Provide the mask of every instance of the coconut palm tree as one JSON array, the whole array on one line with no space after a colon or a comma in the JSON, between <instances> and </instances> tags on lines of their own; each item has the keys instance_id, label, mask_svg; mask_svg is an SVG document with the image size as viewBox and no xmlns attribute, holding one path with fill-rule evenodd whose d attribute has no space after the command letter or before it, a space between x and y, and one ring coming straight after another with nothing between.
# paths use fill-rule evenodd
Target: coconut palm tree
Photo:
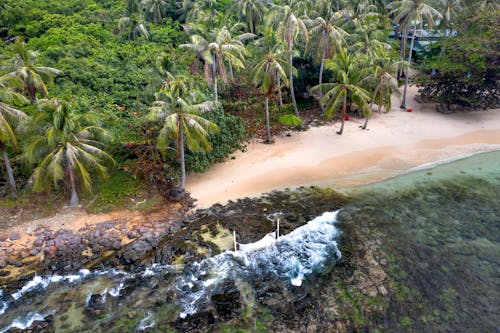
<instances>
[{"instance_id":1,"label":"coconut palm tree","mask_svg":"<svg viewBox=\"0 0 500 333\"><path fill-rule=\"evenodd\" d=\"M135 41L142 37L149 40L149 32L147 28L146 29L146 24L144 18L142 14L132 14L132 15L121 17L118 22L118 28L122 33L127 34L127 38Z\"/></svg>"},{"instance_id":2,"label":"coconut palm tree","mask_svg":"<svg viewBox=\"0 0 500 333\"><path fill-rule=\"evenodd\" d=\"M167 4L168 3L164 0L142 0L140 4L151 16L155 24L158 24L162 22L164 15L164 9Z\"/></svg>"},{"instance_id":3,"label":"coconut palm tree","mask_svg":"<svg viewBox=\"0 0 500 333\"><path fill-rule=\"evenodd\" d=\"M216 0L182 0L175 3L178 9L179 19L182 22L186 22L192 23L200 20L204 20L209 19L214 15L218 14L215 8Z\"/></svg>"},{"instance_id":4,"label":"coconut palm tree","mask_svg":"<svg viewBox=\"0 0 500 333\"><path fill-rule=\"evenodd\" d=\"M237 23L229 27L224 25L218 32L217 39L221 45L228 47L221 56L222 63L227 63L229 70L230 78L233 82L234 80L233 66L237 69L244 69L245 56L250 55L243 43L256 37L256 35L252 33L245 33L237 34L238 30L242 27L242 23Z\"/></svg>"},{"instance_id":5,"label":"coconut palm tree","mask_svg":"<svg viewBox=\"0 0 500 333\"><path fill-rule=\"evenodd\" d=\"M371 0L351 0L347 5L348 9L347 9L350 13L349 15L354 22L358 23L361 21L370 16L378 16L378 10L377 5L373 4Z\"/></svg>"},{"instance_id":6,"label":"coconut palm tree","mask_svg":"<svg viewBox=\"0 0 500 333\"><path fill-rule=\"evenodd\" d=\"M247 31L253 34L257 34L257 26L264 22L264 16L267 11L266 0L235 0L232 5L231 11L238 17L246 23Z\"/></svg>"},{"instance_id":7,"label":"coconut palm tree","mask_svg":"<svg viewBox=\"0 0 500 333\"><path fill-rule=\"evenodd\" d=\"M0 69L8 73L6 74L21 79L23 86L22 88L23 92L32 102L37 103L38 99L38 92L45 98L49 97L45 81L51 80L53 76L63 73L59 70L51 67L39 66L37 63L39 53L28 48L25 42L18 38L14 43L7 47L7 58L0 64Z\"/></svg>"},{"instance_id":8,"label":"coconut palm tree","mask_svg":"<svg viewBox=\"0 0 500 333\"><path fill-rule=\"evenodd\" d=\"M500 5L497 0L476 0L471 6L477 10L483 11L488 10L492 10L492 11L500 9Z\"/></svg>"},{"instance_id":9,"label":"coconut palm tree","mask_svg":"<svg viewBox=\"0 0 500 333\"><path fill-rule=\"evenodd\" d=\"M184 154L185 146L192 151L210 151L212 147L208 139L209 134L219 131L217 124L203 118L203 113L215 109L218 105L218 103L207 101L200 102L203 96L200 92L185 84L189 79L179 76L170 82L169 86L157 93L155 101L148 116L149 120L159 121L163 121L163 126L158 136L157 146L160 151L164 151L169 147L172 140L175 142L177 155L181 165L181 172L180 189L184 192L186 175Z\"/></svg>"},{"instance_id":10,"label":"coconut palm tree","mask_svg":"<svg viewBox=\"0 0 500 333\"><path fill-rule=\"evenodd\" d=\"M272 45L265 43L261 47L262 55L253 68L253 72L252 79L253 83L260 87L265 97L266 135L267 133L267 138L266 143L272 143L272 140L270 128L269 109L269 100L273 93L275 93L276 88L280 89L278 82L280 82L277 77L283 77L286 84L286 73L287 61L282 49L282 45L278 44Z\"/></svg>"},{"instance_id":11,"label":"coconut palm tree","mask_svg":"<svg viewBox=\"0 0 500 333\"><path fill-rule=\"evenodd\" d=\"M0 77L0 148L4 162L8 178L8 182L11 189L12 198L17 198L17 190L13 172L8 154L8 146L17 149L18 145L14 129L14 125L20 122L26 121L28 117L25 113L12 106L13 104L17 105L30 103L23 95L17 93L13 88L16 85L21 86L22 84L20 80L8 76Z\"/></svg>"},{"instance_id":12,"label":"coconut palm tree","mask_svg":"<svg viewBox=\"0 0 500 333\"><path fill-rule=\"evenodd\" d=\"M459 15L464 13L465 9L462 5L462 0L437 0L437 9L443 14L443 19L440 23L440 28L444 33L445 38L449 36L449 33L455 24L457 19ZM445 55L446 51L446 43L441 48L440 55Z\"/></svg>"},{"instance_id":13,"label":"coconut palm tree","mask_svg":"<svg viewBox=\"0 0 500 333\"><path fill-rule=\"evenodd\" d=\"M411 64L413 48L418 24L422 27L424 18L432 28L434 18L442 18L442 15L434 8L425 0L398 0L388 4L387 6L390 11L390 14L393 15L396 22L403 22L406 27L405 31L408 32L410 26L413 26L412 36L410 46L408 58L408 64ZM401 108L406 110L406 97L409 75L405 75L405 82L402 100ZM403 37L407 40L407 35Z\"/></svg>"},{"instance_id":14,"label":"coconut palm tree","mask_svg":"<svg viewBox=\"0 0 500 333\"><path fill-rule=\"evenodd\" d=\"M368 102L370 95L368 91L362 87L362 82L366 75L366 71L363 62L362 55L353 53L349 53L344 49L330 60L326 60L326 68L330 70L334 73L335 83L325 83L320 86L319 85L312 88L313 93L321 90L325 91L322 103L324 103L326 108L325 116L330 119L338 110L341 106L341 127L337 134L342 135L348 100L355 103L363 112L367 117L370 111L368 106Z\"/></svg>"},{"instance_id":15,"label":"coconut palm tree","mask_svg":"<svg viewBox=\"0 0 500 333\"><path fill-rule=\"evenodd\" d=\"M394 76L400 66L406 67L406 63L402 64L398 61L393 61L387 51L378 57L370 62L371 73L367 78L367 80L373 88L370 106L370 111L373 104L374 103L378 105L378 111L380 112L383 106L388 113L392 108L391 102L391 97L393 94L400 95L397 78ZM366 129L368 124L369 116L365 117L365 122L361 129Z\"/></svg>"},{"instance_id":16,"label":"coconut palm tree","mask_svg":"<svg viewBox=\"0 0 500 333\"><path fill-rule=\"evenodd\" d=\"M350 50L363 53L367 55L369 59L373 60L379 58L383 52L384 53L392 47L386 42L388 38L385 31L377 27L378 21L375 21L366 19L362 21L358 21L355 25L354 33L352 35L354 38L354 43L351 45Z\"/></svg>"},{"instance_id":17,"label":"coconut palm tree","mask_svg":"<svg viewBox=\"0 0 500 333\"><path fill-rule=\"evenodd\" d=\"M147 29L144 17L144 13L141 11L141 7L146 4L141 3L140 0L127 0L126 7L126 16L121 17L118 21L118 28L122 34L126 34L128 39L136 41L140 37L144 37L145 39L149 39L149 33Z\"/></svg>"},{"instance_id":18,"label":"coconut palm tree","mask_svg":"<svg viewBox=\"0 0 500 333\"><path fill-rule=\"evenodd\" d=\"M179 45L183 48L189 49L195 52L197 56L203 60L205 64L211 65L211 69L214 97L215 102L218 102L218 92L217 75L218 73L223 81L227 81L227 77L224 62L229 61L231 68L244 68L244 55L246 52L243 42L237 37L232 37L227 27L223 26L222 28L213 30L209 35L208 41L202 36L197 34L189 36L191 43Z\"/></svg>"},{"instance_id":19,"label":"coconut palm tree","mask_svg":"<svg viewBox=\"0 0 500 333\"><path fill-rule=\"evenodd\" d=\"M346 43L344 39L347 34L344 30L335 23L339 17L332 12L331 11L326 19L322 17L318 17L313 20L309 19L304 21L310 28L310 33L317 42L314 49L314 59L320 63L319 76L318 86L323 83L323 78L324 64L325 60L331 58L332 55ZM321 102L322 96L322 92L320 89L319 94L319 99ZM321 110L324 112L324 105L320 103Z\"/></svg>"},{"instance_id":20,"label":"coconut palm tree","mask_svg":"<svg viewBox=\"0 0 500 333\"><path fill-rule=\"evenodd\" d=\"M306 26L303 20L297 16L294 10L288 4L283 6L276 6L272 7L268 16L268 23L273 26L276 26L278 34L282 39L287 47L289 53L288 57L289 67L289 73L288 77L293 107L295 115L299 117L293 82L293 59L294 43L298 38L300 34L307 43L309 36L309 34Z\"/></svg>"},{"instance_id":21,"label":"coconut palm tree","mask_svg":"<svg viewBox=\"0 0 500 333\"><path fill-rule=\"evenodd\" d=\"M62 183L68 187L71 193L71 207L79 204L77 188L81 185L86 191L91 191L92 187L91 173L96 173L101 176L107 176L106 163L113 163L112 157L103 150L103 143L111 141L111 137L108 131L98 125L98 117L92 113L76 113L73 107L68 102L52 99L39 102L39 112L35 115L33 123L34 127L34 133L30 143L24 148L24 155L28 162L36 165L33 173L34 191L41 191L53 186L57 187Z\"/></svg>"}]
</instances>

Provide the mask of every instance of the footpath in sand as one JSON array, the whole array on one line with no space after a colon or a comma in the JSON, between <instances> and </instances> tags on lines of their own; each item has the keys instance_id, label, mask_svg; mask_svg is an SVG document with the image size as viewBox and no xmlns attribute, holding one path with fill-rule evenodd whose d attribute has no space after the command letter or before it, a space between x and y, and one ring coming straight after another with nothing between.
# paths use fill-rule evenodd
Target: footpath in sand
<instances>
[{"instance_id":1,"label":"footpath in sand","mask_svg":"<svg viewBox=\"0 0 500 333\"><path fill-rule=\"evenodd\" d=\"M291 137L275 137L275 144L269 145L256 142L249 144L246 152L237 152L234 159L215 165L203 174L192 174L188 176L186 188L197 201L197 207L201 208L239 198L256 196L272 190L309 185L329 186L339 189L370 183L401 174L419 165L485 151L500 149L500 109L486 111L458 112L449 114L438 113L433 103L417 103L414 99L417 87L409 87L407 105L414 112L406 112L399 109L400 102L394 98L392 111L388 113L374 113L368 124L368 130L361 130L359 126L363 124L363 118L346 121L343 135L335 134L341 124L312 128L305 132L293 133Z\"/></svg>"}]
</instances>

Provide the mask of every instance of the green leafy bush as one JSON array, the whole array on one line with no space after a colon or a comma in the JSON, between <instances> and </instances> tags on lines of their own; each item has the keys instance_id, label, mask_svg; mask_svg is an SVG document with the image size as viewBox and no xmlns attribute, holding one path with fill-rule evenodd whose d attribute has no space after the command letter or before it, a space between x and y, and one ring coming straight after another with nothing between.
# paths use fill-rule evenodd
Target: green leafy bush
<instances>
[{"instance_id":1,"label":"green leafy bush","mask_svg":"<svg viewBox=\"0 0 500 333\"><path fill-rule=\"evenodd\" d=\"M192 171L201 172L207 169L213 162L220 162L227 158L229 154L238 149L242 149L242 143L245 138L245 132L243 123L239 117L226 113L222 110L219 110L206 114L206 119L212 121L218 125L220 130L219 133L210 135L209 140L212 145L212 151L208 152L201 152L195 153L187 151L186 154L186 169Z\"/></svg>"}]
</instances>

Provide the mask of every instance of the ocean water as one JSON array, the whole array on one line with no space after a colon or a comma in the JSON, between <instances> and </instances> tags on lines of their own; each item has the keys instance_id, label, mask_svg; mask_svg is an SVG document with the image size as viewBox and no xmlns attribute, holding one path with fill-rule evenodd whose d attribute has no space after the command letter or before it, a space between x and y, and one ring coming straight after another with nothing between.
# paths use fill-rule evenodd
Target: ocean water
<instances>
[{"instance_id":1,"label":"ocean water","mask_svg":"<svg viewBox=\"0 0 500 333\"><path fill-rule=\"evenodd\" d=\"M281 217L282 237L269 247L254 251L212 251L203 258L184 256L177 264L159 263L149 265L139 272L126 272L112 268L96 271L80 271L68 276L37 276L23 286L0 291L0 332L18 331L45 321L38 332L188 332L248 332L294 331L329 332L500 332L500 152L489 152L443 164L430 165L398 177L338 194L329 189L310 188L272 193L259 199L240 201L199 213L197 221L216 221L221 227L238 229L238 224L263 225L254 229L256 241L269 231L271 217Z\"/></svg>"}]
</instances>

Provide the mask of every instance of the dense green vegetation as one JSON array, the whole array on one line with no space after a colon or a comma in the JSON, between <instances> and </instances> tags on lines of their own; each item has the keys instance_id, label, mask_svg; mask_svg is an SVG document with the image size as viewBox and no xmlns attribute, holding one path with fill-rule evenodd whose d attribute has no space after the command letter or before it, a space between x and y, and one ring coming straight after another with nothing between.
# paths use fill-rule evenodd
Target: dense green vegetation
<instances>
[{"instance_id":1,"label":"dense green vegetation","mask_svg":"<svg viewBox=\"0 0 500 333\"><path fill-rule=\"evenodd\" d=\"M341 120L353 104L368 119L372 103L390 110L390 95L397 92L397 80L414 59L415 32L420 28L437 29L444 36L425 57L422 69L439 74L425 76L424 93L431 99L448 104L490 107L498 104L498 30L499 5L494 1L428 0L287 1L283 0L164 1L146 0L46 0L5 0L0 4L0 148L5 167L0 169L0 179L6 180L13 197L21 187L24 192L54 190L72 194L72 203L78 202L77 189L91 191L95 175L105 176L112 167L115 177L131 177L155 186L167 196L179 177L183 189L185 171L203 171L213 162L222 160L242 145L245 135L242 121L237 113L247 109L265 113L250 115L266 125L267 141L271 142L272 110L280 109L282 124L300 125L300 101L315 96L326 119L341 113ZM403 98L404 107L409 76L405 74ZM403 39L391 42L389 35L393 31ZM187 87L182 94L178 88L179 81ZM139 184L125 181L121 184Z\"/></svg>"}]
</instances>

